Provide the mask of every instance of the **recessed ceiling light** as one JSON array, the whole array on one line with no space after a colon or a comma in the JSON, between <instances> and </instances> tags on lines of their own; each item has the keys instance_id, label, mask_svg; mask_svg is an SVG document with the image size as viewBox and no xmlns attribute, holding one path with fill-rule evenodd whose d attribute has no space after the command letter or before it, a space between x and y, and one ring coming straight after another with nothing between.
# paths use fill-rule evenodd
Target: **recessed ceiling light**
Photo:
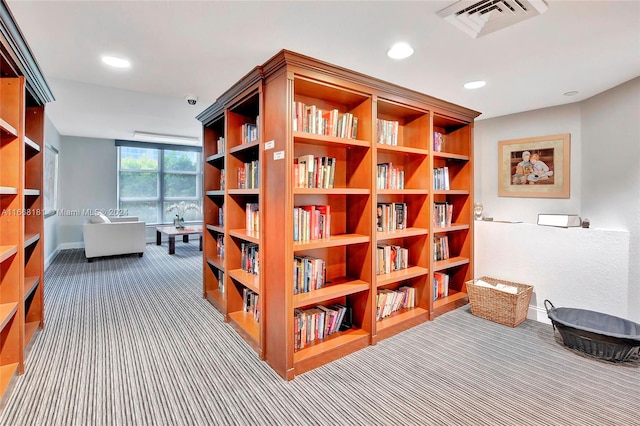
<instances>
[{"instance_id":1,"label":"recessed ceiling light","mask_svg":"<svg viewBox=\"0 0 640 426\"><path fill-rule=\"evenodd\" d=\"M400 42L395 44L388 50L387 54L390 58L395 59L404 59L410 56L414 53L414 49L407 43L403 42Z\"/></svg>"},{"instance_id":2,"label":"recessed ceiling light","mask_svg":"<svg viewBox=\"0 0 640 426\"><path fill-rule=\"evenodd\" d=\"M102 62L106 64L115 68L129 68L131 65L129 61L125 59L117 57L105 55L106 56L102 56Z\"/></svg>"},{"instance_id":3,"label":"recessed ceiling light","mask_svg":"<svg viewBox=\"0 0 640 426\"><path fill-rule=\"evenodd\" d=\"M483 87L486 85L486 82L481 80L477 80L479 81L474 81L463 84L466 89L475 89Z\"/></svg>"},{"instance_id":4,"label":"recessed ceiling light","mask_svg":"<svg viewBox=\"0 0 640 426\"><path fill-rule=\"evenodd\" d=\"M573 96L579 93L578 91L569 91L562 94L565 96Z\"/></svg>"}]
</instances>

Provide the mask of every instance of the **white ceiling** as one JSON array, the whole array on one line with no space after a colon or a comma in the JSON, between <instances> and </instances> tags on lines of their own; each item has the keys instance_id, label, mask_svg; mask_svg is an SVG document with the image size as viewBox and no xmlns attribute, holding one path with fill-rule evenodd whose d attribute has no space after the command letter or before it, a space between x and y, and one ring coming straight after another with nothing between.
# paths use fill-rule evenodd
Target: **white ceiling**
<instances>
[{"instance_id":1,"label":"white ceiling","mask_svg":"<svg viewBox=\"0 0 640 426\"><path fill-rule=\"evenodd\" d=\"M549 9L543 14L474 40L435 14L451 4L455 0L409 2L247 1L29 1L7 0L9 6L57 100L47 106L47 114L61 135L131 140L133 130L201 137L201 124L194 117L254 67L284 48L434 96L481 112L479 119L581 101L640 75L640 1L568 1L546 0ZM389 59L385 52L394 42L404 40L414 46L415 54L402 62ZM132 69L114 72L99 61L105 52L131 59ZM488 81L485 87L471 92L461 87L465 82L479 79ZM189 106L185 100L187 93L200 97L196 106ZM562 96L567 91L579 91L575 97Z\"/></svg>"}]
</instances>

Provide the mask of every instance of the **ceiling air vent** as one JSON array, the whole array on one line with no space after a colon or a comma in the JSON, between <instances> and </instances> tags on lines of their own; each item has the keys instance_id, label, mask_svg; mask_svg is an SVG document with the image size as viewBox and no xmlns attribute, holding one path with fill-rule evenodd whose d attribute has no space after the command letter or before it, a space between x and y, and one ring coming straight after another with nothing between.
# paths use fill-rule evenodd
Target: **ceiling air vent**
<instances>
[{"instance_id":1,"label":"ceiling air vent","mask_svg":"<svg viewBox=\"0 0 640 426\"><path fill-rule=\"evenodd\" d=\"M473 1L461 0L436 13L441 17L474 38L480 37L515 24L522 21L539 15L545 12L548 7L544 0L489 0Z\"/></svg>"}]
</instances>

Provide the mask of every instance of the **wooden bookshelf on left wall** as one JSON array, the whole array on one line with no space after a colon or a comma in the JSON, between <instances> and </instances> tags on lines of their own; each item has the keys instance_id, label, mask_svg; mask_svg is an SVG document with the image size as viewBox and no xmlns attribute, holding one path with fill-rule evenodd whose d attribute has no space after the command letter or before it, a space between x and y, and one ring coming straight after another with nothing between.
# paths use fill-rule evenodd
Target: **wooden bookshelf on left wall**
<instances>
[{"instance_id":1,"label":"wooden bookshelf on left wall","mask_svg":"<svg viewBox=\"0 0 640 426\"><path fill-rule=\"evenodd\" d=\"M50 90L5 2L0 1L0 113L0 409L6 403L14 379L25 371L25 362L30 348L38 333L44 326L44 191L43 178L45 143L44 136L45 104L54 100Z\"/></svg>"}]
</instances>

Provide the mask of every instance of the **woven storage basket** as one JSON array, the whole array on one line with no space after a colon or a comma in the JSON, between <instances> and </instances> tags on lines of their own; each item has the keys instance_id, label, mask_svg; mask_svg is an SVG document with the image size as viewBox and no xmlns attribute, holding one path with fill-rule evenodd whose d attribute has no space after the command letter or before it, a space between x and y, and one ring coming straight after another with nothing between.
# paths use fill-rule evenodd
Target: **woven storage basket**
<instances>
[{"instance_id":1,"label":"woven storage basket","mask_svg":"<svg viewBox=\"0 0 640 426\"><path fill-rule=\"evenodd\" d=\"M466 284L472 314L511 327L515 327L521 323L526 319L529 305L534 286L486 277L480 277L481 280L493 285L500 283L518 288L518 293L514 294L487 287L476 285L474 280L470 280Z\"/></svg>"}]
</instances>

